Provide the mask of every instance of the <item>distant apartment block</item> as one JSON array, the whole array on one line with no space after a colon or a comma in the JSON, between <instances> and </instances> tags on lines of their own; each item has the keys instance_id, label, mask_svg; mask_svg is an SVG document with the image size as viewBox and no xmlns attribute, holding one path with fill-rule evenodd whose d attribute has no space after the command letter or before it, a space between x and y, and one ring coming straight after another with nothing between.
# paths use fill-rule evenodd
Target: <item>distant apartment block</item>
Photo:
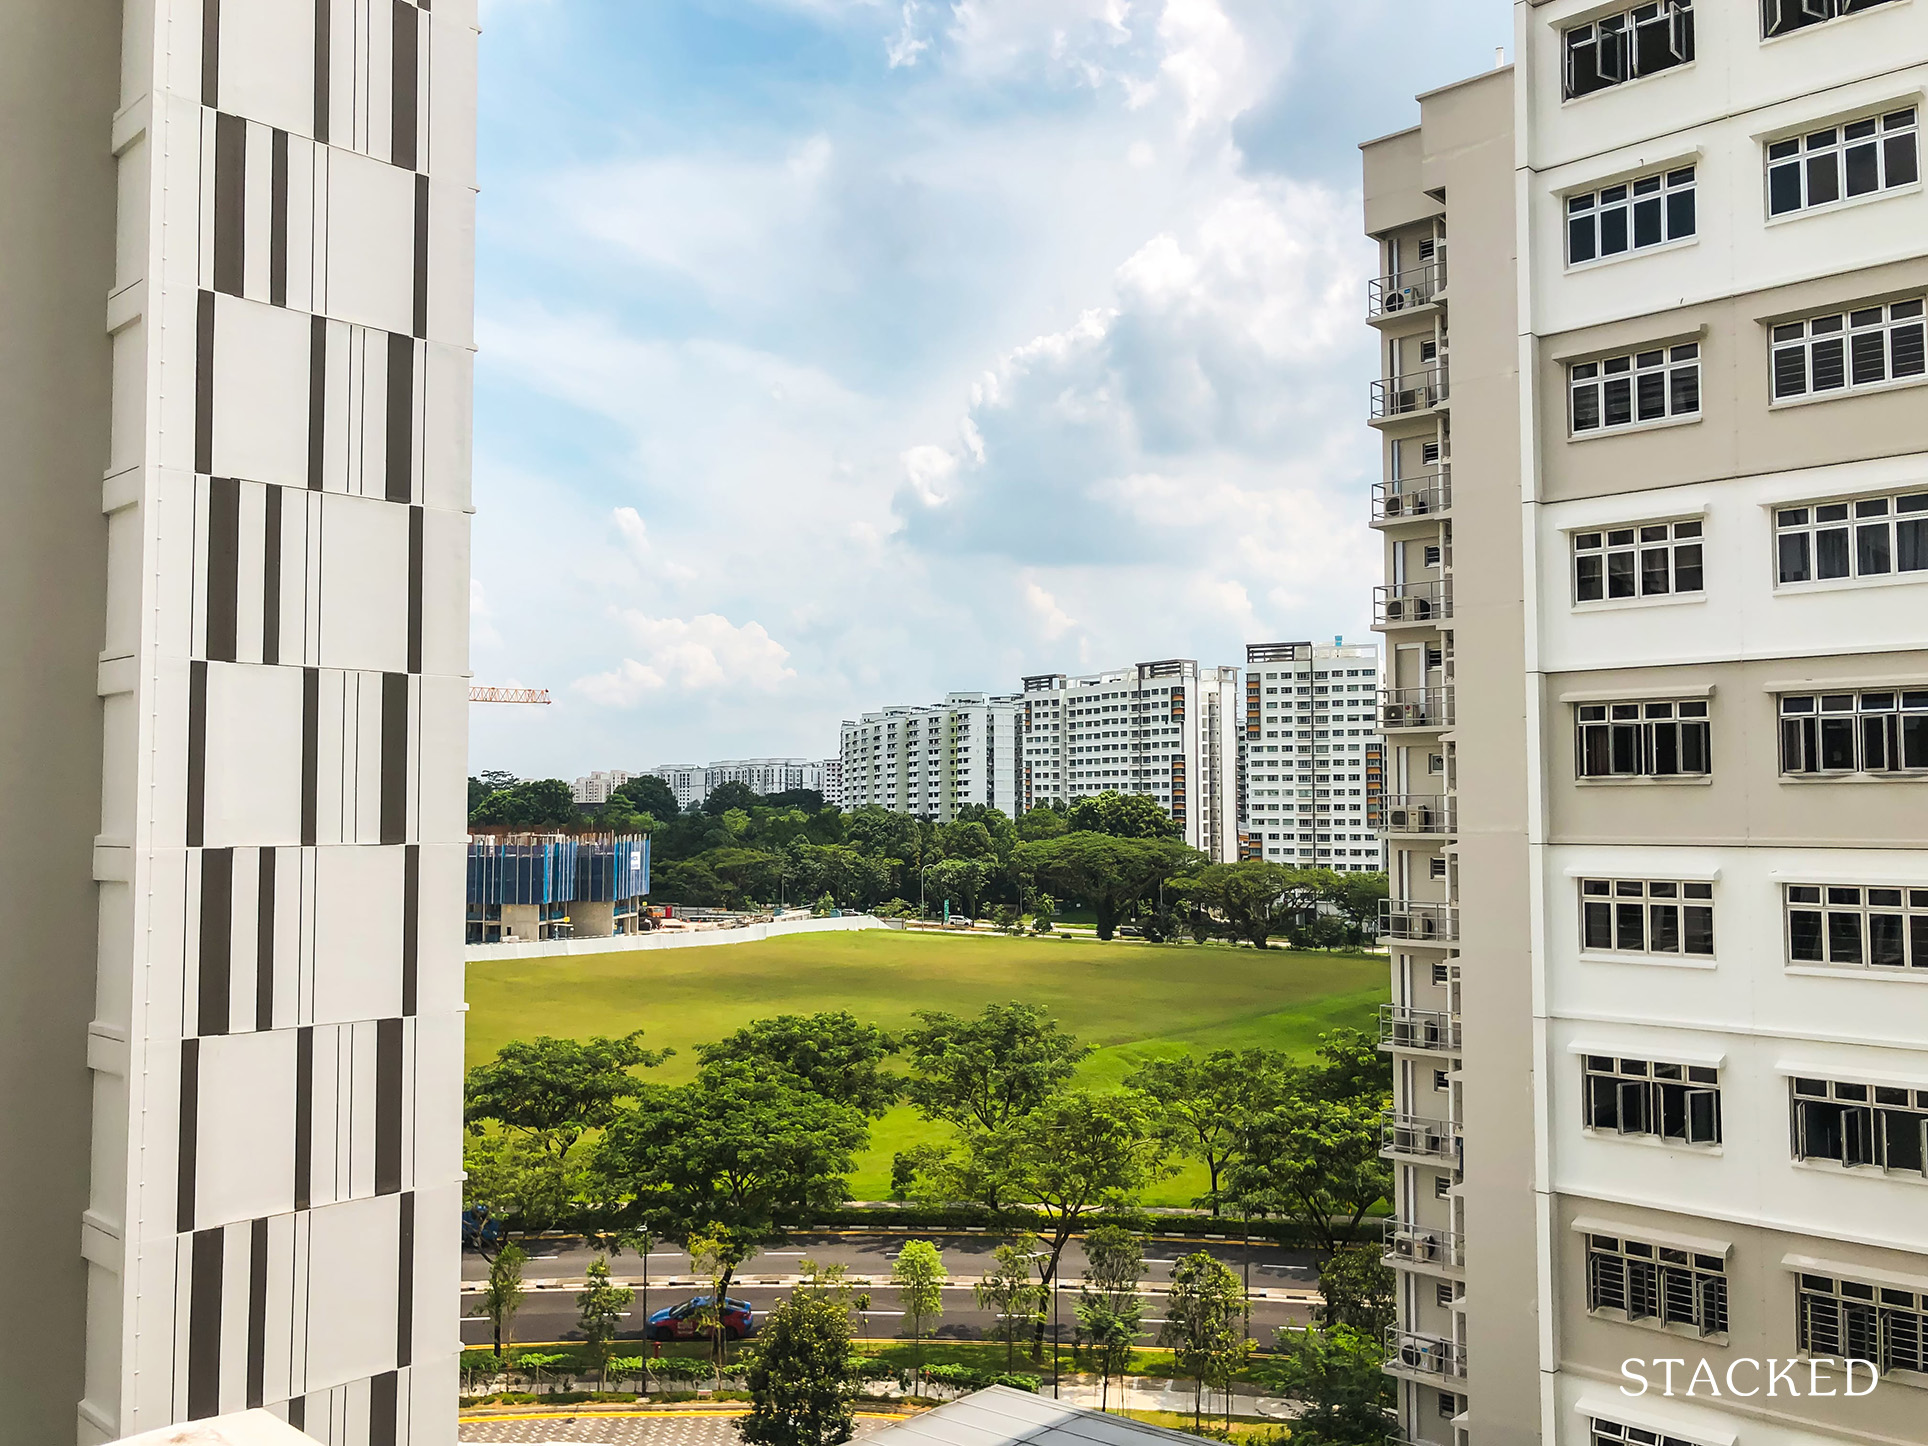
<instances>
[{"instance_id":1,"label":"distant apartment block","mask_svg":"<svg viewBox=\"0 0 1928 1446\"><path fill-rule=\"evenodd\" d=\"M741 783L762 796L799 790L824 791L824 765L823 761L792 757L725 760L710 763L705 770L705 795L728 783Z\"/></svg>"},{"instance_id":2,"label":"distant apartment block","mask_svg":"<svg viewBox=\"0 0 1928 1446\"><path fill-rule=\"evenodd\" d=\"M1021 738L1023 707L1017 697L959 692L934 705L890 707L841 724L842 805L847 811L873 805L942 822L952 820L965 805L993 806L1014 817L1022 807Z\"/></svg>"},{"instance_id":3,"label":"distant apartment block","mask_svg":"<svg viewBox=\"0 0 1928 1446\"><path fill-rule=\"evenodd\" d=\"M621 770L593 772L575 780L572 786L573 799L577 804L599 806L607 803L617 790L634 775Z\"/></svg>"},{"instance_id":4,"label":"distant apartment block","mask_svg":"<svg viewBox=\"0 0 1928 1446\"><path fill-rule=\"evenodd\" d=\"M1378 834L1384 778L1383 742L1377 731L1380 650L1374 644L1253 643L1246 651L1240 806L1241 856L1304 867L1328 867L1338 871L1375 872L1383 867L1383 847Z\"/></svg>"},{"instance_id":5,"label":"distant apartment block","mask_svg":"<svg viewBox=\"0 0 1928 1446\"><path fill-rule=\"evenodd\" d=\"M679 807L686 810L694 804L700 804L707 795L707 770L704 765L688 764L663 764L640 770L644 774L662 778L675 797Z\"/></svg>"}]
</instances>

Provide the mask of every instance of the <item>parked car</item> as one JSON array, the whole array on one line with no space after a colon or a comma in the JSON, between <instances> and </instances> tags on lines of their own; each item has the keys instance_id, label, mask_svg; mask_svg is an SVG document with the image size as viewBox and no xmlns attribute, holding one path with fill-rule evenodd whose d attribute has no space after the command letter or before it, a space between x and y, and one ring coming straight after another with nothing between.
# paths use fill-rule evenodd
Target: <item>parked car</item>
<instances>
[{"instance_id":1,"label":"parked car","mask_svg":"<svg viewBox=\"0 0 1928 1446\"><path fill-rule=\"evenodd\" d=\"M462 1216L462 1236L465 1249L487 1254L504 1242L505 1236L501 1223L493 1218L486 1204L464 1209Z\"/></svg>"},{"instance_id":2,"label":"parked car","mask_svg":"<svg viewBox=\"0 0 1928 1446\"><path fill-rule=\"evenodd\" d=\"M710 1297L697 1295L677 1305L653 1312L648 1319L646 1334L650 1340L681 1340L706 1338L709 1328L705 1319ZM720 1321L727 1339L738 1340L755 1333L754 1309L746 1301L725 1297Z\"/></svg>"}]
</instances>

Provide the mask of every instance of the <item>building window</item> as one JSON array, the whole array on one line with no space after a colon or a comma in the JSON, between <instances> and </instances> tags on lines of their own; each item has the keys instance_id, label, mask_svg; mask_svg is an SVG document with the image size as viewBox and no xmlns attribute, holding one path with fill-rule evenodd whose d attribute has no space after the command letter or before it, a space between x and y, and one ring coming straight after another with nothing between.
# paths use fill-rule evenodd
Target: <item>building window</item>
<instances>
[{"instance_id":1,"label":"building window","mask_svg":"<svg viewBox=\"0 0 1928 1446\"><path fill-rule=\"evenodd\" d=\"M1763 21L1763 37L1768 38L1874 8L1889 0L1764 0Z\"/></svg>"},{"instance_id":2,"label":"building window","mask_svg":"<svg viewBox=\"0 0 1928 1446\"><path fill-rule=\"evenodd\" d=\"M1712 884L1701 882L1581 879L1582 947L1588 951L1713 956L1713 931Z\"/></svg>"},{"instance_id":3,"label":"building window","mask_svg":"<svg viewBox=\"0 0 1928 1446\"><path fill-rule=\"evenodd\" d=\"M1826 1159L1848 1166L1864 1166L1916 1175L1924 1174L1924 1142L1928 1132L1928 1091L1796 1077L1792 1086L1795 1159Z\"/></svg>"},{"instance_id":4,"label":"building window","mask_svg":"<svg viewBox=\"0 0 1928 1446\"><path fill-rule=\"evenodd\" d=\"M1577 709L1577 771L1580 778L1614 778L1704 776L1710 772L1708 705L1706 701L1636 702L1579 705Z\"/></svg>"},{"instance_id":5,"label":"building window","mask_svg":"<svg viewBox=\"0 0 1928 1446\"><path fill-rule=\"evenodd\" d=\"M1667 349L1656 349L1570 366L1570 428L1575 435L1694 415L1700 413L1698 343L1686 343Z\"/></svg>"},{"instance_id":6,"label":"building window","mask_svg":"<svg viewBox=\"0 0 1928 1446\"><path fill-rule=\"evenodd\" d=\"M1717 1068L1588 1055L1585 1060L1585 1123L1590 1129L1658 1138L1693 1145L1712 1145L1720 1142L1720 1100Z\"/></svg>"},{"instance_id":7,"label":"building window","mask_svg":"<svg viewBox=\"0 0 1928 1446\"><path fill-rule=\"evenodd\" d=\"M1781 697L1781 765L1783 774L1856 773L1888 774L1928 770L1928 691L1870 692Z\"/></svg>"},{"instance_id":8,"label":"building window","mask_svg":"<svg viewBox=\"0 0 1928 1446\"><path fill-rule=\"evenodd\" d=\"M1692 520L1573 534L1575 600L1582 603L1625 598L1701 592L1703 588L1702 521Z\"/></svg>"},{"instance_id":9,"label":"building window","mask_svg":"<svg viewBox=\"0 0 1928 1446\"><path fill-rule=\"evenodd\" d=\"M1928 375L1928 360L1924 354L1924 304L1920 298L1776 325L1772 329L1773 398L1777 401L1869 388Z\"/></svg>"},{"instance_id":10,"label":"building window","mask_svg":"<svg viewBox=\"0 0 1928 1446\"><path fill-rule=\"evenodd\" d=\"M1795 963L1822 963L1841 967L1928 968L1928 889L1790 884L1784 890L1788 959Z\"/></svg>"},{"instance_id":11,"label":"building window","mask_svg":"<svg viewBox=\"0 0 1928 1446\"><path fill-rule=\"evenodd\" d=\"M1769 143L1767 151L1769 213L1774 217L1813 209L1916 183L1919 179L1917 111L1912 107Z\"/></svg>"},{"instance_id":12,"label":"building window","mask_svg":"<svg viewBox=\"0 0 1928 1446\"><path fill-rule=\"evenodd\" d=\"M1692 0L1657 0L1565 31L1565 96L1570 99L1590 94L1641 76L1657 73L1691 61L1695 57Z\"/></svg>"},{"instance_id":13,"label":"building window","mask_svg":"<svg viewBox=\"0 0 1928 1446\"><path fill-rule=\"evenodd\" d=\"M1928 491L1776 509L1777 580L1783 584L1928 570Z\"/></svg>"},{"instance_id":14,"label":"building window","mask_svg":"<svg viewBox=\"0 0 1928 1446\"><path fill-rule=\"evenodd\" d=\"M1811 1356L1872 1361L1879 1373L1895 1371L1928 1372L1928 1296L1913 1291L1803 1273L1799 1278L1797 1296L1797 1344Z\"/></svg>"},{"instance_id":15,"label":"building window","mask_svg":"<svg viewBox=\"0 0 1928 1446\"><path fill-rule=\"evenodd\" d=\"M1695 168L1690 166L1566 197L1568 250L1568 265L1573 266L1694 236L1696 227Z\"/></svg>"},{"instance_id":16,"label":"building window","mask_svg":"<svg viewBox=\"0 0 1928 1446\"><path fill-rule=\"evenodd\" d=\"M1590 1446L1695 1446L1695 1442L1640 1427L1629 1426L1602 1418L1591 1418Z\"/></svg>"},{"instance_id":17,"label":"building window","mask_svg":"<svg viewBox=\"0 0 1928 1446\"><path fill-rule=\"evenodd\" d=\"M1727 1286L1724 1257L1591 1233L1587 1238L1587 1286L1589 1311L1612 1310L1623 1312L1629 1321L1650 1321L1691 1326L1703 1337L1721 1334L1727 1331Z\"/></svg>"}]
</instances>

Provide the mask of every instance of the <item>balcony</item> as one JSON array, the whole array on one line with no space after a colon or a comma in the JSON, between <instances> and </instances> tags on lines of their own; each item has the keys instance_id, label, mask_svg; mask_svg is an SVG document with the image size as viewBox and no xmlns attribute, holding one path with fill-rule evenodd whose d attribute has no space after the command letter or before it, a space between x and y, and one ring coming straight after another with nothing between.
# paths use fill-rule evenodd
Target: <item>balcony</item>
<instances>
[{"instance_id":1,"label":"balcony","mask_svg":"<svg viewBox=\"0 0 1928 1446\"><path fill-rule=\"evenodd\" d=\"M1431 1228L1387 1217L1383 1222L1383 1255L1386 1264L1459 1269L1464 1267L1463 1236L1456 1232Z\"/></svg>"},{"instance_id":2,"label":"balcony","mask_svg":"<svg viewBox=\"0 0 1928 1446\"><path fill-rule=\"evenodd\" d=\"M1425 943L1441 944L1458 942L1457 907L1441 902L1421 902L1387 899L1381 901L1381 934L1388 938Z\"/></svg>"},{"instance_id":3,"label":"balcony","mask_svg":"<svg viewBox=\"0 0 1928 1446\"><path fill-rule=\"evenodd\" d=\"M1451 579L1376 586L1374 592L1374 629L1383 629L1434 624L1453 617L1453 588Z\"/></svg>"},{"instance_id":4,"label":"balcony","mask_svg":"<svg viewBox=\"0 0 1928 1446\"><path fill-rule=\"evenodd\" d=\"M1419 266L1368 279L1368 321L1398 316L1433 304L1438 295L1446 289L1448 280L1445 247L1436 246L1434 259Z\"/></svg>"},{"instance_id":5,"label":"balcony","mask_svg":"<svg viewBox=\"0 0 1928 1446\"><path fill-rule=\"evenodd\" d=\"M1388 1369L1403 1370L1435 1378L1464 1381L1467 1376L1466 1347L1458 1342L1390 1326L1386 1336L1386 1364Z\"/></svg>"},{"instance_id":6,"label":"balcony","mask_svg":"<svg viewBox=\"0 0 1928 1446\"><path fill-rule=\"evenodd\" d=\"M1382 819L1381 832L1412 837L1450 837L1457 832L1456 798L1442 795L1426 795L1386 794L1381 799Z\"/></svg>"},{"instance_id":7,"label":"balcony","mask_svg":"<svg viewBox=\"0 0 1928 1446\"><path fill-rule=\"evenodd\" d=\"M1380 1047L1395 1050L1456 1054L1461 1049L1461 1029L1458 1017L1448 1012L1415 1010L1397 1004L1384 1004L1379 1007Z\"/></svg>"},{"instance_id":8,"label":"balcony","mask_svg":"<svg viewBox=\"0 0 1928 1446\"><path fill-rule=\"evenodd\" d=\"M1438 731L1453 726L1455 714L1453 689L1448 687L1413 689L1381 689L1379 695L1379 716L1381 731L1420 730Z\"/></svg>"},{"instance_id":9,"label":"balcony","mask_svg":"<svg viewBox=\"0 0 1928 1446\"><path fill-rule=\"evenodd\" d=\"M1435 470L1410 477L1376 483L1373 490L1372 521L1375 526L1424 518L1433 518L1449 512L1452 505L1451 466L1443 466Z\"/></svg>"},{"instance_id":10,"label":"balcony","mask_svg":"<svg viewBox=\"0 0 1928 1446\"><path fill-rule=\"evenodd\" d=\"M1443 406L1449 398L1449 381L1447 368L1441 363L1412 372L1373 381L1370 385L1369 422L1378 423L1425 414Z\"/></svg>"},{"instance_id":11,"label":"balcony","mask_svg":"<svg viewBox=\"0 0 1928 1446\"><path fill-rule=\"evenodd\" d=\"M1402 1113L1388 1108L1382 1115L1382 1156L1399 1156L1431 1161L1445 1161L1457 1169L1460 1161L1460 1138L1458 1126L1451 1123Z\"/></svg>"}]
</instances>

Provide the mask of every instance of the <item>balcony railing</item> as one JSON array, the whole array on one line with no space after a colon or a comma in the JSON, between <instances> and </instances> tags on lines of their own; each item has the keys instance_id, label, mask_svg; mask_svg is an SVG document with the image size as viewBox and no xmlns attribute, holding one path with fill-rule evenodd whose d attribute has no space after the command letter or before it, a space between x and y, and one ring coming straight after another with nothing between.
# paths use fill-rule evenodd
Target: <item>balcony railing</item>
<instances>
[{"instance_id":1,"label":"balcony railing","mask_svg":"<svg viewBox=\"0 0 1928 1446\"><path fill-rule=\"evenodd\" d=\"M1459 1052L1461 1045L1461 1027L1458 1017L1448 1012L1415 1010L1395 1004L1383 1004L1379 1008L1380 1044L1395 1049L1448 1053Z\"/></svg>"},{"instance_id":2,"label":"balcony railing","mask_svg":"<svg viewBox=\"0 0 1928 1446\"><path fill-rule=\"evenodd\" d=\"M1453 617L1453 588L1451 579L1376 586L1375 591L1374 627L1407 626L1435 622Z\"/></svg>"},{"instance_id":3,"label":"balcony railing","mask_svg":"<svg viewBox=\"0 0 1928 1446\"><path fill-rule=\"evenodd\" d=\"M1443 466L1436 470L1411 477L1379 482L1374 485L1372 519L1376 523L1432 516L1450 510L1452 503L1450 466Z\"/></svg>"},{"instance_id":4,"label":"balcony railing","mask_svg":"<svg viewBox=\"0 0 1928 1446\"><path fill-rule=\"evenodd\" d=\"M1430 303L1447 284L1445 248L1437 247L1433 260L1418 266L1368 280L1368 319L1410 310Z\"/></svg>"},{"instance_id":5,"label":"balcony railing","mask_svg":"<svg viewBox=\"0 0 1928 1446\"><path fill-rule=\"evenodd\" d=\"M1458 1127L1449 1122L1405 1114L1389 1109L1382 1116L1382 1153L1421 1157L1448 1161L1457 1166L1460 1156Z\"/></svg>"},{"instance_id":6,"label":"balcony railing","mask_svg":"<svg viewBox=\"0 0 1928 1446\"><path fill-rule=\"evenodd\" d=\"M1434 943L1456 942L1458 938L1457 908L1451 904L1387 899L1381 901L1381 933L1390 938Z\"/></svg>"},{"instance_id":7,"label":"balcony railing","mask_svg":"<svg viewBox=\"0 0 1928 1446\"><path fill-rule=\"evenodd\" d=\"M1376 420L1424 412L1439 406L1447 400L1449 393L1448 371L1442 363L1416 371L1373 381L1370 385L1370 417Z\"/></svg>"},{"instance_id":8,"label":"balcony railing","mask_svg":"<svg viewBox=\"0 0 1928 1446\"><path fill-rule=\"evenodd\" d=\"M1456 832L1456 799L1450 796L1429 795L1387 794L1381 799L1382 831L1387 833L1413 835L1450 835Z\"/></svg>"},{"instance_id":9,"label":"balcony railing","mask_svg":"<svg viewBox=\"0 0 1928 1446\"><path fill-rule=\"evenodd\" d=\"M1463 1236L1456 1232L1431 1228L1392 1218L1383 1220L1383 1253L1387 1262L1460 1268L1464 1265Z\"/></svg>"},{"instance_id":10,"label":"balcony railing","mask_svg":"<svg viewBox=\"0 0 1928 1446\"><path fill-rule=\"evenodd\" d=\"M1467 1375L1466 1347L1461 1343L1392 1326L1386 1330L1386 1359L1388 1365L1447 1379L1464 1380Z\"/></svg>"},{"instance_id":11,"label":"balcony railing","mask_svg":"<svg viewBox=\"0 0 1928 1446\"><path fill-rule=\"evenodd\" d=\"M1449 687L1412 689L1381 689L1379 694L1381 731L1407 729L1441 729L1453 726L1455 713L1453 688Z\"/></svg>"}]
</instances>

